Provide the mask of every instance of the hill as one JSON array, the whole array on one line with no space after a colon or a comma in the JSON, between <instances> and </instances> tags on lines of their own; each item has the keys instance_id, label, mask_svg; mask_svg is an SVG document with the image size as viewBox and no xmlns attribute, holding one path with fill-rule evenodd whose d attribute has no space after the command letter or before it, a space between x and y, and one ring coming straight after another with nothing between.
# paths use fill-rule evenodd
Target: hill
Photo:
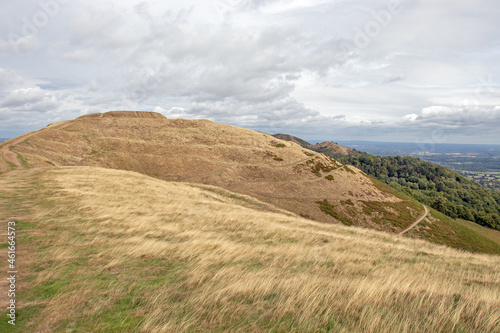
<instances>
[{"instance_id":1,"label":"hill","mask_svg":"<svg viewBox=\"0 0 500 333\"><path fill-rule=\"evenodd\" d=\"M397 233L409 226L423 211L423 207L415 201L385 189L357 169L342 165L330 157L307 150L297 144L280 140L268 135L244 129L203 120L167 119L159 113L122 111L87 115L70 121L54 124L40 130L3 143L2 151L18 156L20 167L93 166L132 171L168 181L180 181L218 186L228 190L251 196L269 204L317 221L361 226ZM1 171L16 169L15 164L4 161L0 166Z\"/></svg>"},{"instance_id":2,"label":"hill","mask_svg":"<svg viewBox=\"0 0 500 333\"><path fill-rule=\"evenodd\" d=\"M500 324L500 257L467 253L420 241L359 228L313 222L309 220L263 209L267 204L249 197L212 186L168 182L133 172L92 167L54 167L10 171L0 176L0 220L7 231L7 221L15 220L18 240L18 320L15 327L7 326L6 320L0 321L0 331L31 332L306 332L496 332ZM1 279L0 293L6 296L7 280ZM7 258L6 243L0 246L1 257ZM0 270L7 271L7 260L1 260ZM1 307L6 308L3 297Z\"/></svg>"},{"instance_id":3,"label":"hill","mask_svg":"<svg viewBox=\"0 0 500 333\"><path fill-rule=\"evenodd\" d=\"M305 148L309 148L311 145L310 143L297 137L291 135L285 134L275 134L272 136L278 139L293 142Z\"/></svg>"},{"instance_id":4,"label":"hill","mask_svg":"<svg viewBox=\"0 0 500 333\"><path fill-rule=\"evenodd\" d=\"M279 139L296 143L305 148L321 153L325 154L332 157L336 159L343 157L357 154L357 151L353 149L339 145L339 144L329 141L321 142L323 143L311 144L304 140L294 136L286 134L274 134L273 136Z\"/></svg>"},{"instance_id":5,"label":"hill","mask_svg":"<svg viewBox=\"0 0 500 333\"><path fill-rule=\"evenodd\" d=\"M337 159L341 157L355 155L357 154L357 151L347 147L342 146L336 143L330 141L326 141L326 142L319 143L311 146L310 149L314 150L314 151L322 153Z\"/></svg>"}]
</instances>

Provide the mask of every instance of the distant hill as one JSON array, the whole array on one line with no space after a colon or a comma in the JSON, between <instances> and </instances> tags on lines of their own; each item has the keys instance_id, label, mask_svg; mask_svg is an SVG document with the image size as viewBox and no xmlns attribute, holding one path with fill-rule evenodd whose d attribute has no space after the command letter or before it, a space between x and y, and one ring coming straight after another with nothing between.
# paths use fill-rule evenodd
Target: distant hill
<instances>
[{"instance_id":1,"label":"distant hill","mask_svg":"<svg viewBox=\"0 0 500 333\"><path fill-rule=\"evenodd\" d=\"M305 148L309 148L311 145L310 143L304 140L294 136L286 134L274 134L273 136L281 140L290 141L295 143Z\"/></svg>"},{"instance_id":2,"label":"distant hill","mask_svg":"<svg viewBox=\"0 0 500 333\"><path fill-rule=\"evenodd\" d=\"M329 141L325 142L324 142L313 145L311 145L310 149L330 156L336 159L347 156L356 155L357 151L347 147L342 146L336 143Z\"/></svg>"},{"instance_id":3,"label":"distant hill","mask_svg":"<svg viewBox=\"0 0 500 333\"><path fill-rule=\"evenodd\" d=\"M347 156L354 155L358 152L353 149L339 145L339 144L329 141L324 142L315 144L314 145L304 140L294 136L286 134L274 134L273 136L279 139L289 141L296 143L305 148L321 153L328 155L336 159Z\"/></svg>"}]
</instances>

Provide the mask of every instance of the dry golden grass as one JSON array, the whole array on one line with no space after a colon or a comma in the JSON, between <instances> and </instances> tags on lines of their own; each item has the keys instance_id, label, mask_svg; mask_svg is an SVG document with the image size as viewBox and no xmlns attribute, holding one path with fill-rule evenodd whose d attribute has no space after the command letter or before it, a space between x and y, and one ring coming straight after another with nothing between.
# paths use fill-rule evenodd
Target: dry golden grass
<instances>
[{"instance_id":1,"label":"dry golden grass","mask_svg":"<svg viewBox=\"0 0 500 333\"><path fill-rule=\"evenodd\" d=\"M472 254L380 232L318 223L288 215L263 210L270 207L262 202L217 188L166 182L131 172L89 167L68 167L31 171L31 178L17 183L39 181L36 202L32 207L34 228L25 231L23 236L30 245L30 255L24 258L29 274L23 281L25 321L21 323L25 332L201 332L205 331L258 332L499 332L500 323L500 257ZM10 173L11 180L22 174ZM0 184L8 178L0 175Z\"/></svg>"},{"instance_id":2,"label":"dry golden grass","mask_svg":"<svg viewBox=\"0 0 500 333\"><path fill-rule=\"evenodd\" d=\"M112 112L104 114L95 114L81 117L77 119L48 126L11 148L23 156L27 162L36 167L67 166L96 166L138 172L161 179L219 186L228 190L252 196L271 204L318 221L340 224L339 220L323 212L317 203L325 199L334 205L337 214L348 217L356 225L397 233L412 223L412 219L399 219L401 225L390 223L385 225L375 221L383 212L374 211L372 215L364 214L362 202L401 202L398 198L379 189L364 175L355 168L352 173L324 155L309 151L292 142L282 141L268 135L244 129L203 120L168 119L159 114L147 112ZM399 209L401 214L418 217L420 210L402 205ZM355 208L350 214L340 202L348 199L353 200Z\"/></svg>"}]
</instances>

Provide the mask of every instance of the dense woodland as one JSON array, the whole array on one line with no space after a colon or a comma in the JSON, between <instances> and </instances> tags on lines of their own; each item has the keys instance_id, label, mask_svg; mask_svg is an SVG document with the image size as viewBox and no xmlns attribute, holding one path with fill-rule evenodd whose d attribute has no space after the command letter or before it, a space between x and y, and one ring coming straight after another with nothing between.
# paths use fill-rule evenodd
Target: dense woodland
<instances>
[{"instance_id":1,"label":"dense woodland","mask_svg":"<svg viewBox=\"0 0 500 333\"><path fill-rule=\"evenodd\" d=\"M459 218L472 221L484 226L500 230L500 193L492 191L456 173L449 169L412 157L391 156L385 157L374 156L366 153L358 152L347 157L334 156L341 162L353 165L370 175L386 183L395 189L410 195L419 201L453 218Z\"/></svg>"}]
</instances>

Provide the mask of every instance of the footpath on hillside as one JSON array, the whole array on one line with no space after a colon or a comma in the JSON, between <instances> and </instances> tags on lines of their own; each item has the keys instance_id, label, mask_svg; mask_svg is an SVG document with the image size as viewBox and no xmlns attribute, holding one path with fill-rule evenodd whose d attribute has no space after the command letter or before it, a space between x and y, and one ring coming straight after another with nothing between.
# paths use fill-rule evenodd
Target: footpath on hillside
<instances>
[{"instance_id":1,"label":"footpath on hillside","mask_svg":"<svg viewBox=\"0 0 500 333\"><path fill-rule=\"evenodd\" d=\"M422 216L418 218L415 222L406 229L400 232L398 235L402 235L413 229L416 226L427 216L429 212L428 208L424 205L424 212Z\"/></svg>"},{"instance_id":2,"label":"footpath on hillside","mask_svg":"<svg viewBox=\"0 0 500 333\"><path fill-rule=\"evenodd\" d=\"M39 131L28 133L20 136L12 140L8 140L0 149L0 153L4 160L11 164L15 165L18 170L26 169L26 168L18 157L17 153L11 151L10 148L25 141L25 140L39 132ZM60 122L58 123L51 124L46 127L57 127L62 129L70 125L70 123L66 124L66 122Z\"/></svg>"},{"instance_id":3,"label":"footpath on hillside","mask_svg":"<svg viewBox=\"0 0 500 333\"><path fill-rule=\"evenodd\" d=\"M25 135L16 139L13 141L6 144L0 148L0 151L4 160L11 164L15 165L17 170L18 169L25 169L18 157L16 153L15 153L10 150L11 146L21 143L31 136L33 135L33 133L31 134Z\"/></svg>"}]
</instances>

